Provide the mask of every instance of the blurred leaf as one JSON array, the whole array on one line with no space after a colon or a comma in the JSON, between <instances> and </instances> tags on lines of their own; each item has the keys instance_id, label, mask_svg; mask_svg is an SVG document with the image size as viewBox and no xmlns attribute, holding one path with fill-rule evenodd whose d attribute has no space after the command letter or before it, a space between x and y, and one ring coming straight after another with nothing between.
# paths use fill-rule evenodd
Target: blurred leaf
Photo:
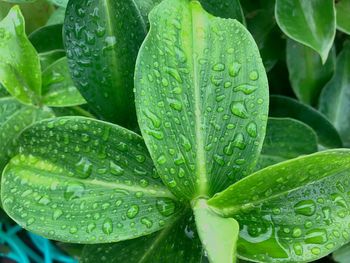
<instances>
[{"instance_id":1,"label":"blurred leaf","mask_svg":"<svg viewBox=\"0 0 350 263\"><path fill-rule=\"evenodd\" d=\"M347 263L349 262L350 254L350 243L347 244L337 250L333 252L332 257L335 262L340 263Z\"/></svg>"},{"instance_id":2,"label":"blurred leaf","mask_svg":"<svg viewBox=\"0 0 350 263\"><path fill-rule=\"evenodd\" d=\"M54 50L62 50L64 49L62 36L62 29L63 25L61 24L57 24L53 25L50 25L42 27L38 29L29 35L29 39L33 45L39 53L46 52Z\"/></svg>"},{"instance_id":3,"label":"blurred leaf","mask_svg":"<svg viewBox=\"0 0 350 263\"><path fill-rule=\"evenodd\" d=\"M340 137L337 131L331 123L323 114L309 106L290 98L282 96L274 95L270 97L270 111L269 115L272 117L287 117L291 118L296 119L305 123L311 127L316 133L318 138L318 143L325 147L332 148L338 148L342 147L342 142Z\"/></svg>"},{"instance_id":4,"label":"blurred leaf","mask_svg":"<svg viewBox=\"0 0 350 263\"><path fill-rule=\"evenodd\" d=\"M336 11L337 29L339 30L350 35L350 21L349 17L350 11L350 0L341 0L336 3Z\"/></svg>"},{"instance_id":5,"label":"blurred leaf","mask_svg":"<svg viewBox=\"0 0 350 263\"><path fill-rule=\"evenodd\" d=\"M243 11L240 2L240 0L222 0L218 2L217 0L199 0L205 10L215 16L218 16L222 18L228 18L235 19L242 23L243 24L245 24L245 19Z\"/></svg>"},{"instance_id":6,"label":"blurred leaf","mask_svg":"<svg viewBox=\"0 0 350 263\"><path fill-rule=\"evenodd\" d=\"M350 149L336 149L301 157L271 166L259 171L231 186L208 201L209 205L227 217L234 217L240 224L240 234L237 247L240 258L261 262L309 262L320 258L330 253L346 243L350 240L349 222L350 224L349 207L350 198L348 194L350 187Z\"/></svg>"},{"instance_id":7,"label":"blurred leaf","mask_svg":"<svg viewBox=\"0 0 350 263\"><path fill-rule=\"evenodd\" d=\"M49 0L49 1L58 6L61 7L65 8L67 6L68 2L68 0Z\"/></svg>"},{"instance_id":8,"label":"blurred leaf","mask_svg":"<svg viewBox=\"0 0 350 263\"><path fill-rule=\"evenodd\" d=\"M0 82L0 98L7 97L10 95L7 91L1 84Z\"/></svg>"},{"instance_id":9,"label":"blurred leaf","mask_svg":"<svg viewBox=\"0 0 350 263\"><path fill-rule=\"evenodd\" d=\"M63 24L64 22L66 9L61 7L61 8L56 9L52 14L48 20L46 24L47 26L52 25L59 24Z\"/></svg>"},{"instance_id":10,"label":"blurred leaf","mask_svg":"<svg viewBox=\"0 0 350 263\"><path fill-rule=\"evenodd\" d=\"M289 37L298 42L310 47L320 54L323 63L325 63L333 44L336 30L335 11L334 0L276 0L275 16L278 24L282 31Z\"/></svg>"},{"instance_id":11,"label":"blurred leaf","mask_svg":"<svg viewBox=\"0 0 350 263\"><path fill-rule=\"evenodd\" d=\"M139 123L143 136L160 175L168 187L179 196L190 199L196 196L210 196L250 173L254 167L262 146L267 119L268 101L268 91L266 74L255 42L243 25L236 21L214 17L209 14L196 2L166 0L151 11L150 18L152 28L139 53L135 74L136 102ZM198 26L201 30L193 31Z\"/></svg>"},{"instance_id":12,"label":"blurred leaf","mask_svg":"<svg viewBox=\"0 0 350 263\"><path fill-rule=\"evenodd\" d=\"M63 50L54 50L46 52L40 53L39 52L39 57L42 70L43 71L52 64L59 59L65 56L65 51Z\"/></svg>"},{"instance_id":13,"label":"blurred leaf","mask_svg":"<svg viewBox=\"0 0 350 263\"><path fill-rule=\"evenodd\" d=\"M290 82L297 97L303 102L310 105L316 105L321 91L325 84L329 81L333 74L335 69L336 53L334 47L331 52L324 66L320 57L315 51L308 47L291 40L287 40L287 62Z\"/></svg>"},{"instance_id":14,"label":"blurred leaf","mask_svg":"<svg viewBox=\"0 0 350 263\"><path fill-rule=\"evenodd\" d=\"M52 64L43 71L42 76L42 103L47 106L56 107L60 107L75 106L87 103L86 102L74 85L69 72L67 60L65 57L63 57Z\"/></svg>"},{"instance_id":15,"label":"blurred leaf","mask_svg":"<svg viewBox=\"0 0 350 263\"><path fill-rule=\"evenodd\" d=\"M155 233L147 236L122 242L110 244L91 245L87 245L83 252L82 263L94 263L103 261L104 258L106 262L149 263L158 263L175 262L180 263L184 262L189 263L201 263L202 253L202 248L195 226L193 216L187 215L184 217L180 218L161 231Z\"/></svg>"},{"instance_id":16,"label":"blurred leaf","mask_svg":"<svg viewBox=\"0 0 350 263\"><path fill-rule=\"evenodd\" d=\"M44 121L38 122L23 132L18 140L20 147L20 153L11 160L4 170L2 180L1 195L3 206L8 215L20 225L30 231L50 239L73 243L106 243L119 241L149 234L159 230L172 222L181 211L182 207L165 187L154 172L153 164L141 137L121 127L103 122L81 117L63 117Z\"/></svg>"},{"instance_id":17,"label":"blurred leaf","mask_svg":"<svg viewBox=\"0 0 350 263\"><path fill-rule=\"evenodd\" d=\"M40 63L38 55L28 39L25 32L24 27L25 22L18 6L12 8L7 17L0 22L1 41L0 50L0 82L7 90L10 94L22 102L28 104L33 104L37 103L41 94L41 72Z\"/></svg>"},{"instance_id":18,"label":"blurred leaf","mask_svg":"<svg viewBox=\"0 0 350 263\"><path fill-rule=\"evenodd\" d=\"M264 143L256 170L259 170L268 166L303 155L305 155L317 152L317 135L309 126L297 120L286 118L269 118Z\"/></svg>"},{"instance_id":19,"label":"blurred leaf","mask_svg":"<svg viewBox=\"0 0 350 263\"><path fill-rule=\"evenodd\" d=\"M342 51L339 55L337 59L336 70L335 74L329 83L325 87L321 95L320 100L319 108L321 112L325 114L328 118L334 125L338 131L341 137L343 142L346 147L350 147L350 42L347 42L344 47Z\"/></svg>"}]
</instances>

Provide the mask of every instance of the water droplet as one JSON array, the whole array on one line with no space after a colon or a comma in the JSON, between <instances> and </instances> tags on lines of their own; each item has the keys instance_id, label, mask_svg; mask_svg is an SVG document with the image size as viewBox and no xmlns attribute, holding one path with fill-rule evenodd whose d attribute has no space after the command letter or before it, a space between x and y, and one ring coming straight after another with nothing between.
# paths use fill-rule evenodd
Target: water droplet
<instances>
[{"instance_id":1,"label":"water droplet","mask_svg":"<svg viewBox=\"0 0 350 263\"><path fill-rule=\"evenodd\" d=\"M165 164L166 162L167 161L165 156L163 155L162 155L158 157L157 162L159 165Z\"/></svg>"},{"instance_id":2,"label":"water droplet","mask_svg":"<svg viewBox=\"0 0 350 263\"><path fill-rule=\"evenodd\" d=\"M316 209L316 205L314 201L312 200L304 200L295 204L294 209L295 213L307 216L311 216L315 213Z\"/></svg>"},{"instance_id":3,"label":"water droplet","mask_svg":"<svg viewBox=\"0 0 350 263\"><path fill-rule=\"evenodd\" d=\"M57 220L58 219L63 215L63 211L61 209L57 209L55 210L54 211L53 216L53 220Z\"/></svg>"},{"instance_id":4,"label":"water droplet","mask_svg":"<svg viewBox=\"0 0 350 263\"><path fill-rule=\"evenodd\" d=\"M214 71L218 71L218 72L226 70L225 69L225 65L221 63L219 63L215 64L212 68Z\"/></svg>"},{"instance_id":5,"label":"water droplet","mask_svg":"<svg viewBox=\"0 0 350 263\"><path fill-rule=\"evenodd\" d=\"M181 134L180 137L182 141L182 146L184 147L185 151L189 152L192 148L192 146L189 140L185 136Z\"/></svg>"},{"instance_id":6,"label":"water droplet","mask_svg":"<svg viewBox=\"0 0 350 263\"><path fill-rule=\"evenodd\" d=\"M137 205L131 205L127 212L127 217L130 219L132 219L136 217L136 216L139 212L139 206Z\"/></svg>"},{"instance_id":7,"label":"water droplet","mask_svg":"<svg viewBox=\"0 0 350 263\"><path fill-rule=\"evenodd\" d=\"M170 199L158 199L156 203L157 210L158 210L160 214L167 217L173 214L174 214L175 210L175 203Z\"/></svg>"},{"instance_id":8,"label":"water droplet","mask_svg":"<svg viewBox=\"0 0 350 263\"><path fill-rule=\"evenodd\" d=\"M214 154L213 158L215 162L221 166L224 166L225 164L224 158L220 155L216 154Z\"/></svg>"},{"instance_id":9,"label":"water droplet","mask_svg":"<svg viewBox=\"0 0 350 263\"><path fill-rule=\"evenodd\" d=\"M231 110L232 114L241 118L245 118L244 119L248 117L248 113L243 101L235 101L237 102L232 102L231 106Z\"/></svg>"},{"instance_id":10,"label":"water droplet","mask_svg":"<svg viewBox=\"0 0 350 263\"><path fill-rule=\"evenodd\" d=\"M250 137L255 138L257 137L257 127L256 123L252 122L251 122L247 125L246 130L247 132Z\"/></svg>"},{"instance_id":11,"label":"water droplet","mask_svg":"<svg viewBox=\"0 0 350 263\"><path fill-rule=\"evenodd\" d=\"M233 89L236 92L242 92L246 95L250 95L251 94L257 90L257 87L255 86L250 85L246 84L243 84L238 86Z\"/></svg>"},{"instance_id":12,"label":"water droplet","mask_svg":"<svg viewBox=\"0 0 350 263\"><path fill-rule=\"evenodd\" d=\"M85 157L83 157L78 161L80 162L76 163L76 167L77 175L82 178L87 178L91 175L93 167L92 163Z\"/></svg>"},{"instance_id":13,"label":"water droplet","mask_svg":"<svg viewBox=\"0 0 350 263\"><path fill-rule=\"evenodd\" d=\"M111 219L110 218L106 218L103 223L102 226L102 230L106 235L110 235L113 231L113 223Z\"/></svg>"},{"instance_id":14,"label":"water droplet","mask_svg":"<svg viewBox=\"0 0 350 263\"><path fill-rule=\"evenodd\" d=\"M180 111L178 112L182 111L182 103L180 101L173 99L167 99L168 103L169 103L170 107L177 111Z\"/></svg>"},{"instance_id":15,"label":"water droplet","mask_svg":"<svg viewBox=\"0 0 350 263\"><path fill-rule=\"evenodd\" d=\"M237 62L235 62L229 66L229 75L232 77L236 77L239 73L241 69L241 64Z\"/></svg>"},{"instance_id":16,"label":"water droplet","mask_svg":"<svg viewBox=\"0 0 350 263\"><path fill-rule=\"evenodd\" d=\"M251 71L249 75L249 78L254 81L258 80L259 76L258 72L254 70L255 71Z\"/></svg>"},{"instance_id":17,"label":"water droplet","mask_svg":"<svg viewBox=\"0 0 350 263\"><path fill-rule=\"evenodd\" d=\"M68 201L69 201L82 197L85 191L85 186L83 183L77 182L69 182L64 193L64 198Z\"/></svg>"},{"instance_id":18,"label":"water droplet","mask_svg":"<svg viewBox=\"0 0 350 263\"><path fill-rule=\"evenodd\" d=\"M324 244L328 241L327 234L326 230L322 229L315 229L311 230L306 233L305 242L309 244Z\"/></svg>"},{"instance_id":19,"label":"water droplet","mask_svg":"<svg viewBox=\"0 0 350 263\"><path fill-rule=\"evenodd\" d=\"M123 175L124 171L124 169L120 167L120 166L116 164L112 161L110 161L110 172L114 175L118 176Z\"/></svg>"},{"instance_id":20,"label":"water droplet","mask_svg":"<svg viewBox=\"0 0 350 263\"><path fill-rule=\"evenodd\" d=\"M159 128L161 125L161 121L156 114L155 114L148 109L144 111L143 112L148 119L152 122L152 124L155 128Z\"/></svg>"},{"instance_id":21,"label":"water droplet","mask_svg":"<svg viewBox=\"0 0 350 263\"><path fill-rule=\"evenodd\" d=\"M141 223L147 227L147 228L151 228L153 225L153 221L145 217L141 219Z\"/></svg>"},{"instance_id":22,"label":"water droplet","mask_svg":"<svg viewBox=\"0 0 350 263\"><path fill-rule=\"evenodd\" d=\"M96 224L92 222L93 223L89 223L87 226L86 231L87 233L91 233L95 228L96 230Z\"/></svg>"}]
</instances>

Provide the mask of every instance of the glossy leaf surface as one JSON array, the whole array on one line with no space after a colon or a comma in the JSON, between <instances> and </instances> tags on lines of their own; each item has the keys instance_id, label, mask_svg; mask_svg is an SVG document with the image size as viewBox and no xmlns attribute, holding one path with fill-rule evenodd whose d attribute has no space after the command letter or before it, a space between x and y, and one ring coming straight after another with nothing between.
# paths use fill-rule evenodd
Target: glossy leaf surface
<instances>
[{"instance_id":1,"label":"glossy leaf surface","mask_svg":"<svg viewBox=\"0 0 350 263\"><path fill-rule=\"evenodd\" d=\"M87 245L84 250L81 262L86 263L105 262L152 263L162 263L166 262L181 263L200 263L202 258L202 247L196 231L193 216L186 215L186 216L175 221L164 229L153 234L136 239L126 241L112 244L96 245Z\"/></svg>"},{"instance_id":2,"label":"glossy leaf surface","mask_svg":"<svg viewBox=\"0 0 350 263\"><path fill-rule=\"evenodd\" d=\"M336 11L337 29L345 33L350 34L350 22L349 18L350 8L350 0L342 0L336 3Z\"/></svg>"},{"instance_id":3,"label":"glossy leaf surface","mask_svg":"<svg viewBox=\"0 0 350 263\"><path fill-rule=\"evenodd\" d=\"M210 15L195 1L190 2L183 0L172 1L165 0L150 13L151 29L140 51L137 64L135 80L137 112L142 133L160 175L165 183L179 196L190 199L198 195L210 196L238 180L251 171L261 149L267 120L268 92L266 76L256 45L247 30L237 21L217 18Z\"/></svg>"},{"instance_id":4,"label":"glossy leaf surface","mask_svg":"<svg viewBox=\"0 0 350 263\"><path fill-rule=\"evenodd\" d=\"M323 66L320 56L315 51L308 47L291 40L287 40L287 64L289 73L289 77L293 90L300 101L310 105L317 105L319 96L323 87L331 78L335 69L336 56L335 49L333 48L325 64Z\"/></svg>"},{"instance_id":5,"label":"glossy leaf surface","mask_svg":"<svg viewBox=\"0 0 350 263\"><path fill-rule=\"evenodd\" d=\"M337 148L342 147L342 142L340 137L337 131L329 120L322 114L318 111L309 106L299 102L291 98L286 97L282 96L274 95L270 97L270 113L269 113L271 117L284 117L293 118L303 122L310 126L316 133L318 137L318 143L325 147L332 148Z\"/></svg>"},{"instance_id":6,"label":"glossy leaf surface","mask_svg":"<svg viewBox=\"0 0 350 263\"><path fill-rule=\"evenodd\" d=\"M266 134L263 146L256 170L259 170L265 167L290 159L298 157L298 156L310 154L318 151L317 144L317 134L307 125L294 119L284 118L269 118L267 128Z\"/></svg>"},{"instance_id":7,"label":"glossy leaf surface","mask_svg":"<svg viewBox=\"0 0 350 263\"><path fill-rule=\"evenodd\" d=\"M336 73L331 80L325 87L321 95L319 107L320 111L325 114L328 118L334 125L338 131L342 139L345 146L348 147L350 146L350 88L350 42L347 42L343 50L339 55L337 59Z\"/></svg>"},{"instance_id":8,"label":"glossy leaf surface","mask_svg":"<svg viewBox=\"0 0 350 263\"><path fill-rule=\"evenodd\" d=\"M0 83L16 98L26 104L36 103L41 93L41 72L39 58L34 48L29 41L26 36L24 25L24 19L18 6L12 8L7 17L0 22L0 30L1 34L0 43Z\"/></svg>"},{"instance_id":9,"label":"glossy leaf surface","mask_svg":"<svg viewBox=\"0 0 350 263\"><path fill-rule=\"evenodd\" d=\"M234 219L230 218L224 218L214 212L209 208L204 199L198 199L193 208L197 228L200 239L211 263L228 262L236 262L236 247L239 230L239 225Z\"/></svg>"},{"instance_id":10,"label":"glossy leaf surface","mask_svg":"<svg viewBox=\"0 0 350 263\"><path fill-rule=\"evenodd\" d=\"M233 217L240 223L240 235L237 248L240 257L250 260L268 262L307 262L323 257L350 241L349 225L350 221L349 207L350 175L350 149L339 149L326 151L280 163L257 172L235 184L208 201L209 205L213 206L226 216Z\"/></svg>"},{"instance_id":11,"label":"glossy leaf surface","mask_svg":"<svg viewBox=\"0 0 350 263\"><path fill-rule=\"evenodd\" d=\"M63 25L61 24L53 24L55 25L50 25L42 27L30 34L29 39L33 45L39 53L46 52L53 50L62 50L64 49L62 36L62 29Z\"/></svg>"},{"instance_id":12,"label":"glossy leaf surface","mask_svg":"<svg viewBox=\"0 0 350 263\"><path fill-rule=\"evenodd\" d=\"M154 5L160 2L160 0L110 1L105 0L99 1L78 0L70 1L67 7L66 20L64 26L64 33L67 56L74 81L77 87L96 113L106 120L130 127L136 126L136 120L133 90L133 77L136 59L139 48L147 33L148 27L148 13Z\"/></svg>"},{"instance_id":13,"label":"glossy leaf surface","mask_svg":"<svg viewBox=\"0 0 350 263\"><path fill-rule=\"evenodd\" d=\"M335 8L333 0L276 0L275 16L278 24L282 31L289 37L298 42L310 47L320 54L320 55L324 64L326 62L328 55L332 47L336 31Z\"/></svg>"},{"instance_id":14,"label":"glossy leaf surface","mask_svg":"<svg viewBox=\"0 0 350 263\"><path fill-rule=\"evenodd\" d=\"M0 169L1 173L7 163L10 159L15 154L17 149L15 145L15 140L23 130L35 122L40 120L49 118L53 117L52 111L39 109L33 107L24 105L19 102L13 98L1 98L0 101Z\"/></svg>"},{"instance_id":15,"label":"glossy leaf surface","mask_svg":"<svg viewBox=\"0 0 350 263\"><path fill-rule=\"evenodd\" d=\"M103 243L114 242L137 237L155 232L174 220L181 207L176 202L172 194L167 190L154 172L153 164L148 154L141 137L121 127L87 118L77 117L63 117L40 122L23 132L19 138L20 154L13 158L3 172L1 195L4 209L18 224L31 231L51 239L75 243ZM22 182L19 186L18 181Z\"/></svg>"},{"instance_id":16,"label":"glossy leaf surface","mask_svg":"<svg viewBox=\"0 0 350 263\"><path fill-rule=\"evenodd\" d=\"M67 59L65 57L58 60L47 68L42 75L42 84L43 82L42 91L42 103L47 106L58 107L76 106L86 103L85 99L81 96L79 92L74 85L73 81L72 81L68 67Z\"/></svg>"}]
</instances>

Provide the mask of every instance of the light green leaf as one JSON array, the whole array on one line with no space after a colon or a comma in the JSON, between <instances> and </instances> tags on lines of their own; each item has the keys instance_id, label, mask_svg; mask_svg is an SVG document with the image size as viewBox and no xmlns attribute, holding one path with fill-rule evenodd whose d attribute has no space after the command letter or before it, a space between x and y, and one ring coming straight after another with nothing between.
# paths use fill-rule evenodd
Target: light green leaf
<instances>
[{"instance_id":1,"label":"light green leaf","mask_svg":"<svg viewBox=\"0 0 350 263\"><path fill-rule=\"evenodd\" d=\"M52 112L48 110L40 109L31 106L27 106L22 104L13 98L1 98L0 101L0 174L3 169L12 156L13 157L17 150L15 143L16 139L23 130L35 122L41 120L53 117L54 116Z\"/></svg>"},{"instance_id":2,"label":"light green leaf","mask_svg":"<svg viewBox=\"0 0 350 263\"><path fill-rule=\"evenodd\" d=\"M172 194L167 190L154 172L153 164L141 137L121 127L95 120L81 117L62 117L37 123L22 133L19 139L20 153L10 161L3 172L1 194L3 206L8 215L20 225L28 230L48 238L65 242L80 243L109 243L138 237L160 230L173 221L181 209L181 205L177 203Z\"/></svg>"},{"instance_id":3,"label":"light green leaf","mask_svg":"<svg viewBox=\"0 0 350 263\"><path fill-rule=\"evenodd\" d=\"M195 202L193 209L195 216L196 224L198 231L199 236L202 242L204 248L207 252L209 260L212 263L230 262L232 263L236 262L236 247L238 236L239 230L239 226L236 220L229 218L224 218L212 211L208 206L205 199L200 199Z\"/></svg>"},{"instance_id":4,"label":"light green leaf","mask_svg":"<svg viewBox=\"0 0 350 263\"><path fill-rule=\"evenodd\" d=\"M202 247L195 228L194 219L192 215L187 214L186 216L175 221L164 229L156 233L136 239L112 244L94 245L87 245L84 249L81 263L90 263L100 262L104 259L108 262L147 263L155 263L176 262L180 263L184 262L189 263L200 263L202 256Z\"/></svg>"},{"instance_id":5,"label":"light green leaf","mask_svg":"<svg viewBox=\"0 0 350 263\"><path fill-rule=\"evenodd\" d=\"M65 56L65 51L63 50L53 50L51 51L46 52L42 53L39 53L39 55L42 71L45 71L48 66L49 66L59 59Z\"/></svg>"},{"instance_id":6,"label":"light green leaf","mask_svg":"<svg viewBox=\"0 0 350 263\"><path fill-rule=\"evenodd\" d=\"M49 0L49 1L58 6L61 7L65 8L67 6L68 2L68 0Z\"/></svg>"},{"instance_id":7,"label":"light green leaf","mask_svg":"<svg viewBox=\"0 0 350 263\"><path fill-rule=\"evenodd\" d=\"M321 59L317 53L310 48L289 39L287 42L287 64L289 73L289 77L293 90L298 98L303 102L310 105L317 105L318 99L322 89L324 86L331 78L335 69L336 53L333 47L325 64L323 66Z\"/></svg>"},{"instance_id":8,"label":"light green leaf","mask_svg":"<svg viewBox=\"0 0 350 263\"><path fill-rule=\"evenodd\" d=\"M22 102L28 104L38 103L38 98L41 93L41 72L39 58L34 48L26 37L25 30L24 19L18 6L14 6L10 11L7 17L3 19L0 23L0 83L15 97Z\"/></svg>"},{"instance_id":9,"label":"light green leaf","mask_svg":"<svg viewBox=\"0 0 350 263\"><path fill-rule=\"evenodd\" d=\"M52 14L48 20L46 25L49 26L49 25L62 24L64 23L66 9L61 7L57 9L56 9L54 13Z\"/></svg>"},{"instance_id":10,"label":"light green leaf","mask_svg":"<svg viewBox=\"0 0 350 263\"><path fill-rule=\"evenodd\" d=\"M54 50L63 50L64 48L62 36L62 29L63 25L61 24L53 24L55 25L50 25L42 27L33 32L29 35L29 39L33 45L39 53L46 52Z\"/></svg>"},{"instance_id":11,"label":"light green leaf","mask_svg":"<svg viewBox=\"0 0 350 263\"><path fill-rule=\"evenodd\" d=\"M270 111L269 113L271 117L284 117L293 118L303 122L310 126L316 133L318 137L318 143L325 147L332 148L338 148L342 147L342 142L340 137L337 131L329 120L322 114L320 112L309 106L299 102L298 101L288 97L274 95L270 97Z\"/></svg>"},{"instance_id":12,"label":"light green leaf","mask_svg":"<svg viewBox=\"0 0 350 263\"><path fill-rule=\"evenodd\" d=\"M350 240L349 226L350 222L349 206L350 198L348 194L350 187L350 149L339 149L321 152L307 156L298 158L265 168L238 182L208 201L209 205L214 207L225 216L235 218L240 224L240 235L237 247L239 256L245 259L262 262L308 262L322 257L330 253Z\"/></svg>"},{"instance_id":13,"label":"light green leaf","mask_svg":"<svg viewBox=\"0 0 350 263\"><path fill-rule=\"evenodd\" d=\"M87 103L86 102L74 85L69 72L67 60L65 57L58 60L47 68L42 75L42 80L43 84L42 89L42 103L47 106L56 107L60 107L75 106Z\"/></svg>"},{"instance_id":14,"label":"light green leaf","mask_svg":"<svg viewBox=\"0 0 350 263\"><path fill-rule=\"evenodd\" d=\"M337 58L336 72L330 82L325 86L320 98L319 108L321 112L327 116L330 121L334 124L340 135L345 146L348 147L350 146L350 88L350 42L347 42L344 47L344 48Z\"/></svg>"},{"instance_id":15,"label":"light green leaf","mask_svg":"<svg viewBox=\"0 0 350 263\"><path fill-rule=\"evenodd\" d=\"M337 29L345 33L350 34L350 22L349 18L350 10L350 0L341 0L336 3L336 15L337 25Z\"/></svg>"},{"instance_id":16,"label":"light green leaf","mask_svg":"<svg viewBox=\"0 0 350 263\"><path fill-rule=\"evenodd\" d=\"M335 262L340 263L348 263L348 261L350 257L350 243L349 243L337 250L332 254L332 258L333 258Z\"/></svg>"},{"instance_id":17,"label":"light green leaf","mask_svg":"<svg viewBox=\"0 0 350 263\"><path fill-rule=\"evenodd\" d=\"M309 126L297 120L286 118L269 118L267 128L266 134L263 146L256 170L259 170L268 166L303 155L305 155L317 152L317 135Z\"/></svg>"},{"instance_id":18,"label":"light green leaf","mask_svg":"<svg viewBox=\"0 0 350 263\"><path fill-rule=\"evenodd\" d=\"M277 22L282 31L289 37L298 42L310 47L320 54L323 63L325 63L332 47L336 30L335 9L334 0L276 0L275 14Z\"/></svg>"},{"instance_id":19,"label":"light green leaf","mask_svg":"<svg viewBox=\"0 0 350 263\"><path fill-rule=\"evenodd\" d=\"M224 18L229 18L236 19L243 24L245 24L245 19L243 11L240 2L240 0L221 0L218 4L218 0L199 0L203 7L205 9L212 15Z\"/></svg>"},{"instance_id":20,"label":"light green leaf","mask_svg":"<svg viewBox=\"0 0 350 263\"><path fill-rule=\"evenodd\" d=\"M267 120L268 92L266 74L254 40L245 28L235 20L216 18L205 12L198 2L182 0L173 1L165 0L150 13L151 29L140 51L136 68L135 83L137 112L142 133L160 175L165 183L179 196L191 199L197 196L210 196L250 173L254 167L262 145Z\"/></svg>"},{"instance_id":21,"label":"light green leaf","mask_svg":"<svg viewBox=\"0 0 350 263\"><path fill-rule=\"evenodd\" d=\"M97 114L103 119L120 124L127 127L137 127L134 101L133 86L133 79L135 63L139 48L148 31L148 21L147 16L152 7L162 0L111 1L103 0L99 1L75 0L68 3L66 20L64 24L64 34L68 60L75 85Z\"/></svg>"}]
</instances>

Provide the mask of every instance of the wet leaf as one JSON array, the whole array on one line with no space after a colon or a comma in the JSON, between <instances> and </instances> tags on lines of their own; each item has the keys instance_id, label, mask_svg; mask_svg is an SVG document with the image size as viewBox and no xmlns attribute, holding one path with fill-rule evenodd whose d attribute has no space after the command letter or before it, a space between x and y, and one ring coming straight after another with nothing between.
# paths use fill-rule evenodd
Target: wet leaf
<instances>
[{"instance_id":1,"label":"wet leaf","mask_svg":"<svg viewBox=\"0 0 350 263\"><path fill-rule=\"evenodd\" d=\"M163 180L176 195L190 199L198 195L210 196L250 173L254 166L260 152L267 122L268 92L266 74L256 44L246 29L237 21L213 17L203 10L199 3L182 0L175 1L165 0L150 13L151 29L140 51L137 64L135 80L137 112L142 133L159 173Z\"/></svg>"},{"instance_id":2,"label":"wet leaf","mask_svg":"<svg viewBox=\"0 0 350 263\"><path fill-rule=\"evenodd\" d=\"M286 118L269 118L267 128L266 134L263 146L256 169L259 170L266 167L286 160L317 152L317 134L307 125L294 119Z\"/></svg>"},{"instance_id":3,"label":"wet leaf","mask_svg":"<svg viewBox=\"0 0 350 263\"><path fill-rule=\"evenodd\" d=\"M240 234L237 247L239 256L244 259L266 262L307 262L318 259L330 253L346 243L350 240L350 232L348 226L350 222L349 209L350 171L350 149L340 149L321 152L307 156L298 158L268 167L245 178L212 198L208 203L227 217L234 217L240 224Z\"/></svg>"},{"instance_id":4,"label":"wet leaf","mask_svg":"<svg viewBox=\"0 0 350 263\"><path fill-rule=\"evenodd\" d=\"M332 47L336 30L335 11L334 0L302 0L304 1L296 0L276 0L275 14L278 25L285 34L292 39L313 49L320 54L323 63L325 63Z\"/></svg>"},{"instance_id":5,"label":"wet leaf","mask_svg":"<svg viewBox=\"0 0 350 263\"><path fill-rule=\"evenodd\" d=\"M328 82L321 94L319 108L322 113L326 115L336 128L340 135L345 146L348 147L350 146L350 117L349 119L350 113L350 42L347 42L342 51L339 55L337 59L336 70L335 74L329 83Z\"/></svg>"},{"instance_id":6,"label":"wet leaf","mask_svg":"<svg viewBox=\"0 0 350 263\"><path fill-rule=\"evenodd\" d=\"M318 143L325 147L332 148L338 148L342 147L342 142L340 137L337 131L329 120L321 113L313 108L298 101L294 99L282 96L274 95L270 97L270 113L269 113L271 117L286 117L296 119L305 123L311 127L316 133L318 138Z\"/></svg>"},{"instance_id":7,"label":"wet leaf","mask_svg":"<svg viewBox=\"0 0 350 263\"><path fill-rule=\"evenodd\" d=\"M9 162L4 171L2 180L1 195L3 206L8 215L24 228L47 238L72 243L106 243L119 241L149 234L161 229L174 220L181 209L181 205L177 203L172 194L167 190L154 172L153 164L141 137L121 127L95 120L81 117L62 117L37 123L22 133L19 139L20 153Z\"/></svg>"},{"instance_id":8,"label":"wet leaf","mask_svg":"<svg viewBox=\"0 0 350 263\"><path fill-rule=\"evenodd\" d=\"M333 47L325 64L323 66L320 56L315 51L310 48L291 40L287 40L287 63L290 82L295 93L299 100L310 105L317 105L319 96L323 87L331 78L335 69L336 53Z\"/></svg>"},{"instance_id":9,"label":"wet leaf","mask_svg":"<svg viewBox=\"0 0 350 263\"><path fill-rule=\"evenodd\" d=\"M26 37L24 26L24 19L18 6L14 6L6 17L0 22L0 82L8 91L13 96L24 103L29 104L37 103L39 97L41 93L41 70L38 56L34 48Z\"/></svg>"},{"instance_id":10,"label":"wet leaf","mask_svg":"<svg viewBox=\"0 0 350 263\"><path fill-rule=\"evenodd\" d=\"M42 87L42 103L47 106L56 107L60 107L75 106L87 103L86 102L74 85L69 72L67 60L65 57L58 60L52 64L43 72L42 77L43 86Z\"/></svg>"}]
</instances>

